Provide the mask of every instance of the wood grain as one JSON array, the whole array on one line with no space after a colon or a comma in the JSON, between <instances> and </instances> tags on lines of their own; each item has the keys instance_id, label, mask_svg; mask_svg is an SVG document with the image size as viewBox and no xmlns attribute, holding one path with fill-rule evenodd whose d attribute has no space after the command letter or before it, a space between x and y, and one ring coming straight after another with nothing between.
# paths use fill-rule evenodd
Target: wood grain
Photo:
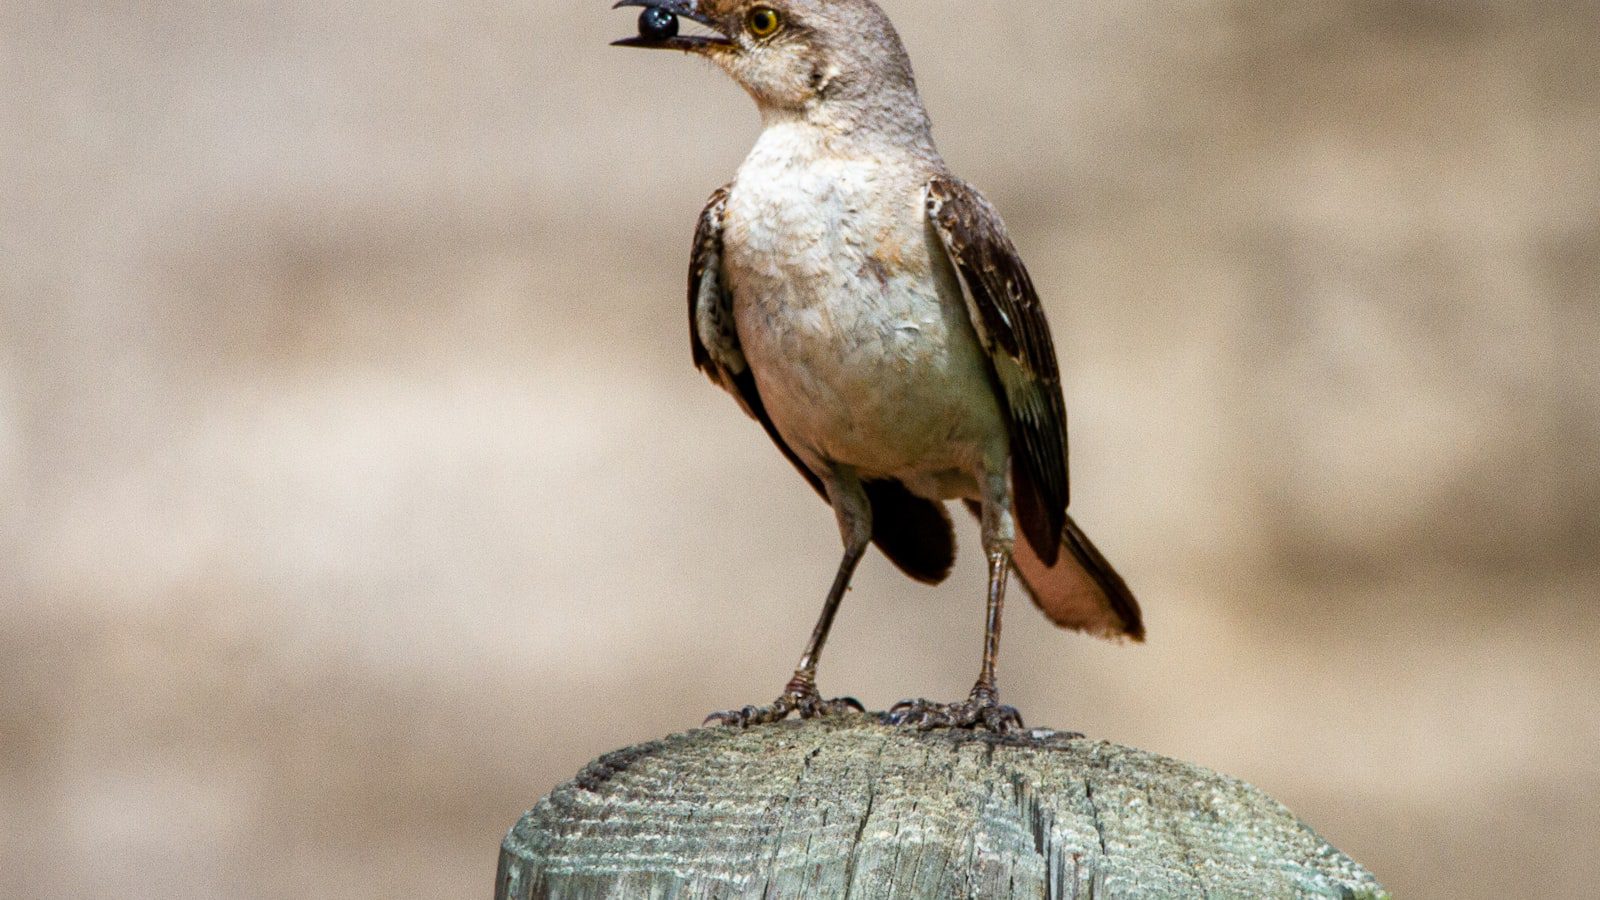
<instances>
[{"instance_id":1,"label":"wood grain","mask_svg":"<svg viewBox=\"0 0 1600 900\"><path fill-rule=\"evenodd\" d=\"M1189 764L1109 743L1043 730L1008 736L963 732L921 732L884 726L870 715L751 728L699 730L607 754L541 801L509 832L502 849L496 897L508 899L638 897L937 897L1029 898L1130 897L1291 897L1376 898L1389 896L1367 871L1322 839L1280 804L1248 785Z\"/></svg>"}]
</instances>

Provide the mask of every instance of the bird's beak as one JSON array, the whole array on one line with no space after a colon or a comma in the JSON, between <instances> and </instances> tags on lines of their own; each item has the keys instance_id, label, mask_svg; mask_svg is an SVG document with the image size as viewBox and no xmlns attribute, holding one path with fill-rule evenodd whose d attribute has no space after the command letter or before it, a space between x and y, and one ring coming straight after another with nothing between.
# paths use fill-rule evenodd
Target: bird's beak
<instances>
[{"instance_id":1,"label":"bird's beak","mask_svg":"<svg viewBox=\"0 0 1600 900\"><path fill-rule=\"evenodd\" d=\"M713 47L731 47L732 43L723 34L721 26L714 20L699 11L699 0L619 0L612 8L619 8L633 6L659 8L678 17L688 19L706 26L717 32L718 36L692 35L675 35L671 37L657 38L640 35L612 41L612 46L654 49L669 49L690 52L702 52Z\"/></svg>"}]
</instances>

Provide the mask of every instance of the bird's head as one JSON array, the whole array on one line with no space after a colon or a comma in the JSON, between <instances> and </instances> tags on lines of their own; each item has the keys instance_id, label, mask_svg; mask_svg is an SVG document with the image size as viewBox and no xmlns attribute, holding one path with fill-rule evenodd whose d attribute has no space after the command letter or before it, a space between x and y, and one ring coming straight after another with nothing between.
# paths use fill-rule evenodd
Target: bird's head
<instances>
[{"instance_id":1,"label":"bird's head","mask_svg":"<svg viewBox=\"0 0 1600 900\"><path fill-rule=\"evenodd\" d=\"M643 6L638 35L614 42L618 46L678 50L706 57L724 70L754 98L764 115L799 116L841 127L926 131L927 123L905 50L891 22L872 0L621 0L615 6ZM678 35L678 17L705 25L712 35Z\"/></svg>"}]
</instances>

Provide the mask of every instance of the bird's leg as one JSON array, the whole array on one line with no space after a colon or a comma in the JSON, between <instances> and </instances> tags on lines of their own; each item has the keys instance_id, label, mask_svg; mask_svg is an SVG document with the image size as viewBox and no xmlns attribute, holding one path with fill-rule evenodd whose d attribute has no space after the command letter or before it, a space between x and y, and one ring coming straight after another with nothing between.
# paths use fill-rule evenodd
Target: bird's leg
<instances>
[{"instance_id":1,"label":"bird's leg","mask_svg":"<svg viewBox=\"0 0 1600 900\"><path fill-rule=\"evenodd\" d=\"M816 667L844 595L848 590L853 574L871 539L871 505L858 481L852 477L832 481L828 485L829 498L833 501L845 544L845 552L820 616L794 674L781 695L771 704L714 713L705 719L705 724L745 726L781 721L791 713L798 713L802 718L865 711L859 701L849 697L826 700L819 693L816 684Z\"/></svg>"},{"instance_id":2,"label":"bird's leg","mask_svg":"<svg viewBox=\"0 0 1600 900\"><path fill-rule=\"evenodd\" d=\"M706 724L746 726L780 721L792 713L808 718L850 711L863 711L862 705L851 697L824 701L816 687L816 667L822 649L853 572L865 548L847 548L821 614L795 672L782 693L771 705L747 707L714 713L706 719Z\"/></svg>"},{"instance_id":3,"label":"bird's leg","mask_svg":"<svg viewBox=\"0 0 1600 900\"><path fill-rule=\"evenodd\" d=\"M989 570L984 644L980 674L966 702L943 704L922 700L902 701L891 709L889 719L893 724L913 725L923 729L946 727L961 728L985 727L993 732L1002 733L1022 728L1024 723L1016 709L1000 704L996 676L1005 592L1011 564L1014 527L1010 513L1009 482L1003 489L1003 504L986 499L983 518L984 539Z\"/></svg>"},{"instance_id":4,"label":"bird's leg","mask_svg":"<svg viewBox=\"0 0 1600 900\"><path fill-rule=\"evenodd\" d=\"M1022 720L1016 709L1000 704L995 671L1000 638L1005 586L1011 562L1010 553L1003 550L990 550L989 555L989 584L986 617L985 638L980 675L966 701L942 704L919 699L901 702L891 709L889 717L893 724L911 725L924 729L943 728L971 728L984 727L994 732L1001 733L1023 728Z\"/></svg>"}]
</instances>

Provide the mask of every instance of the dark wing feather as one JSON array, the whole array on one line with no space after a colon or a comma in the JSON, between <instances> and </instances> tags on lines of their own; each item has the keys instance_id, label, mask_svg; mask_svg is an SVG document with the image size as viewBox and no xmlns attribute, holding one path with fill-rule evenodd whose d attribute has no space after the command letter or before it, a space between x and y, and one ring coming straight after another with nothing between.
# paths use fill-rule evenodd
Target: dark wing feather
<instances>
[{"instance_id":1,"label":"dark wing feather","mask_svg":"<svg viewBox=\"0 0 1600 900\"><path fill-rule=\"evenodd\" d=\"M754 411L761 405L744 356L735 325L732 298L722 282L722 224L730 189L725 185L712 194L697 223L692 250L688 282L688 309L692 355L695 366L731 394L752 417L766 419Z\"/></svg>"},{"instance_id":2,"label":"dark wing feather","mask_svg":"<svg viewBox=\"0 0 1600 900\"><path fill-rule=\"evenodd\" d=\"M778 432L765 410L754 378L745 359L736 329L731 295L724 287L721 270L722 258L722 223L730 187L724 186L712 194L698 222L691 254L688 289L691 350L695 366L734 397L747 414L760 424L782 453L820 495L826 496L821 480L794 453Z\"/></svg>"},{"instance_id":3,"label":"dark wing feather","mask_svg":"<svg viewBox=\"0 0 1600 900\"><path fill-rule=\"evenodd\" d=\"M1069 497L1066 414L1055 351L1044 312L1032 282L994 207L977 191L953 177L936 176L926 186L927 214L963 284L972 324L991 361L1009 416L1017 513L1025 537L1046 564L1053 566L1059 555Z\"/></svg>"},{"instance_id":4,"label":"dark wing feather","mask_svg":"<svg viewBox=\"0 0 1600 900\"><path fill-rule=\"evenodd\" d=\"M688 298L692 357L696 367L736 399L745 412L758 422L785 457L825 501L828 497L820 479L789 447L766 412L757 385L744 356L735 324L732 296L722 281L722 223L730 188L724 187L713 193L697 224L689 271ZM947 576L955 558L954 534L944 506L911 494L899 481L871 481L863 484L873 508L873 540L897 567L915 580L937 584Z\"/></svg>"}]
</instances>

